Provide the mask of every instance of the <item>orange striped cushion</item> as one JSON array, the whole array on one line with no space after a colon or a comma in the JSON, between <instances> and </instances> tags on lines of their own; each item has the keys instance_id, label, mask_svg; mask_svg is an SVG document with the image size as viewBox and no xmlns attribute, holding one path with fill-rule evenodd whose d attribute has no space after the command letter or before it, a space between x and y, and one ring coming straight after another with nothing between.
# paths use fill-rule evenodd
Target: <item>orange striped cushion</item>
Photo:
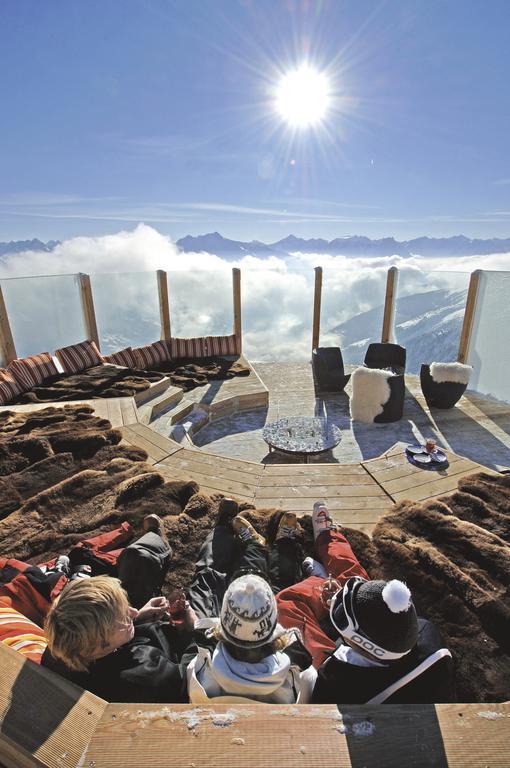
<instances>
[{"instance_id":1,"label":"orange striped cushion","mask_svg":"<svg viewBox=\"0 0 510 768\"><path fill-rule=\"evenodd\" d=\"M198 337L196 338L185 339L179 338L172 338L171 340L172 358L200 358L208 355L207 354L204 337Z\"/></svg>"},{"instance_id":2,"label":"orange striped cushion","mask_svg":"<svg viewBox=\"0 0 510 768\"><path fill-rule=\"evenodd\" d=\"M227 336L210 336L205 338L205 344L208 356L239 355L240 353L236 335L234 334Z\"/></svg>"},{"instance_id":3,"label":"orange striped cushion","mask_svg":"<svg viewBox=\"0 0 510 768\"><path fill-rule=\"evenodd\" d=\"M103 361L102 357L94 341L86 340L86 341L56 350L55 354L66 373L72 374L97 365L100 365Z\"/></svg>"},{"instance_id":4,"label":"orange striped cushion","mask_svg":"<svg viewBox=\"0 0 510 768\"><path fill-rule=\"evenodd\" d=\"M12 374L8 369L0 369L0 404L5 405L12 401L15 397L23 392L23 390Z\"/></svg>"},{"instance_id":5,"label":"orange striped cushion","mask_svg":"<svg viewBox=\"0 0 510 768\"><path fill-rule=\"evenodd\" d=\"M134 368L138 367L136 358L131 347L127 347L127 348L103 357L104 362L129 368Z\"/></svg>"},{"instance_id":6,"label":"orange striped cushion","mask_svg":"<svg viewBox=\"0 0 510 768\"><path fill-rule=\"evenodd\" d=\"M153 367L165 362L169 362L172 358L170 341L162 340L149 345L132 349L132 353L135 359L137 368L144 370L149 370Z\"/></svg>"},{"instance_id":7,"label":"orange striped cushion","mask_svg":"<svg viewBox=\"0 0 510 768\"><path fill-rule=\"evenodd\" d=\"M36 663L40 663L42 655L47 646L46 638L43 630L33 622L11 607L0 605L0 641L14 650L19 652Z\"/></svg>"},{"instance_id":8,"label":"orange striped cushion","mask_svg":"<svg viewBox=\"0 0 510 768\"><path fill-rule=\"evenodd\" d=\"M38 385L43 383L48 378L58 375L58 371L50 353L44 351L44 353L21 359L16 359L9 364L9 369L24 391L29 390Z\"/></svg>"}]
</instances>

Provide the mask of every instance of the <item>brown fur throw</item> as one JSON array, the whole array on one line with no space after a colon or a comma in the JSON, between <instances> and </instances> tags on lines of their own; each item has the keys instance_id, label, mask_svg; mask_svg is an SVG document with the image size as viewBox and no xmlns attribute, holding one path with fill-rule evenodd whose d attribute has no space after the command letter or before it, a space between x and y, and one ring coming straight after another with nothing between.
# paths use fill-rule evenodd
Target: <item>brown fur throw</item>
<instances>
[{"instance_id":1,"label":"brown fur throw","mask_svg":"<svg viewBox=\"0 0 510 768\"><path fill-rule=\"evenodd\" d=\"M84 399L126 397L134 395L149 388L151 382L156 382L163 378L162 374L154 371L150 372L118 367L105 364L90 368L73 375L61 374L48 380L32 390L21 395L13 403L61 402Z\"/></svg>"},{"instance_id":2,"label":"brown fur throw","mask_svg":"<svg viewBox=\"0 0 510 768\"><path fill-rule=\"evenodd\" d=\"M404 579L411 589L418 612L437 624L456 660L458 697L460 701L497 701L508 699L510 692L510 608L509 597L510 575L510 475L493 476L481 473L459 480L459 490L452 495L421 503L404 501L379 521L373 533L375 556L370 572L373 577L395 577Z\"/></svg>"},{"instance_id":3,"label":"brown fur throw","mask_svg":"<svg viewBox=\"0 0 510 768\"><path fill-rule=\"evenodd\" d=\"M187 391L206 384L211 380L226 380L238 376L248 376L251 369L237 359L217 357L201 358L199 362L192 359L181 359L159 365L157 370L163 372L170 378L173 385Z\"/></svg>"},{"instance_id":4,"label":"brown fur throw","mask_svg":"<svg viewBox=\"0 0 510 768\"><path fill-rule=\"evenodd\" d=\"M125 520L131 523L137 536L141 534L143 516L153 512L161 516L175 555L166 582L166 589L190 584L199 548L209 530L214 526L221 493L210 497L200 493L196 482L168 481L148 464L143 450L119 444L121 436L106 420L94 417L91 407L70 405L21 414L10 411L0 414L0 554L38 563L69 550L76 542L116 527ZM418 612L437 624L454 655L457 667L457 688L459 701L496 701L508 699L510 690L510 616L508 594L510 579L510 477L479 474L460 480L458 493L423 503L403 502L379 521L371 540L361 532L348 529L344 531L360 561L373 578L403 578L412 590ZM279 515L276 510L261 510L243 502L247 518L270 540L274 537ZM305 552L313 554L313 539L310 515L301 519L305 532Z\"/></svg>"}]
</instances>

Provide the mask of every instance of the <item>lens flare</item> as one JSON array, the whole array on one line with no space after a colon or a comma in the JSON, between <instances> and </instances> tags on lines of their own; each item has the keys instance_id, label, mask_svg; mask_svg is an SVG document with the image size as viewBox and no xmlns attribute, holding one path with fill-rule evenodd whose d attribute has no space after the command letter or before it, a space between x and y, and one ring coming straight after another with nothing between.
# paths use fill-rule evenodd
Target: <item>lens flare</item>
<instances>
[{"instance_id":1,"label":"lens flare","mask_svg":"<svg viewBox=\"0 0 510 768\"><path fill-rule=\"evenodd\" d=\"M284 75L276 89L275 107L278 114L293 127L304 128L314 125L322 121L327 111L330 101L330 86L326 75L311 68L308 64L304 64L298 69Z\"/></svg>"}]
</instances>

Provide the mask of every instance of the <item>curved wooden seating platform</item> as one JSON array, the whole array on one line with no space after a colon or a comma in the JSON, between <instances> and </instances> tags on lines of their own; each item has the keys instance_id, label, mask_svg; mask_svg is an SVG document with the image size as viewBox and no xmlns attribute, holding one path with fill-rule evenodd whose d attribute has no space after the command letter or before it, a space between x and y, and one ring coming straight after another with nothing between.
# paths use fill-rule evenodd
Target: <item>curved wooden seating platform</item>
<instances>
[{"instance_id":1,"label":"curved wooden seating platform","mask_svg":"<svg viewBox=\"0 0 510 768\"><path fill-rule=\"evenodd\" d=\"M476 768L509 768L510 704L490 704L419 706L353 706L337 708L329 706L215 705L134 705L110 704L24 659L21 655L0 643L0 765L10 767L96 768L149 766L153 768L224 766L328 768L394 767ZM140 397L88 401L98 414L122 429L123 440L144 449L155 468L170 479L190 478L198 482L204 492L226 494L265 508L276 506L300 513L309 512L316 498L326 497L333 516L346 525L369 533L381 515L403 497L420 500L454 491L460 476L487 468L450 453L447 471L428 473L409 465L399 444L379 458L355 464L265 465L222 457L173 441L148 427L147 408L161 409L186 399L158 382L158 390ZM267 403L267 388L250 376L210 391L209 407L215 417L250 402ZM37 406L14 406L9 410L35 410Z\"/></svg>"}]
</instances>

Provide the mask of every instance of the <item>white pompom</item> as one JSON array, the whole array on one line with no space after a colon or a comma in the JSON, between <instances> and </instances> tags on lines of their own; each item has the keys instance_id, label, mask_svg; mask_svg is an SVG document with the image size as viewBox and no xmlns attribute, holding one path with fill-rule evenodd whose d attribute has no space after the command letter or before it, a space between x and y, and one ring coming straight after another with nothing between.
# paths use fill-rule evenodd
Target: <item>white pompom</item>
<instances>
[{"instance_id":1,"label":"white pompom","mask_svg":"<svg viewBox=\"0 0 510 768\"><path fill-rule=\"evenodd\" d=\"M411 593L407 586L399 580L393 579L386 584L382 591L382 598L387 605L391 612L396 613L407 611L409 608L411 600Z\"/></svg>"}]
</instances>

